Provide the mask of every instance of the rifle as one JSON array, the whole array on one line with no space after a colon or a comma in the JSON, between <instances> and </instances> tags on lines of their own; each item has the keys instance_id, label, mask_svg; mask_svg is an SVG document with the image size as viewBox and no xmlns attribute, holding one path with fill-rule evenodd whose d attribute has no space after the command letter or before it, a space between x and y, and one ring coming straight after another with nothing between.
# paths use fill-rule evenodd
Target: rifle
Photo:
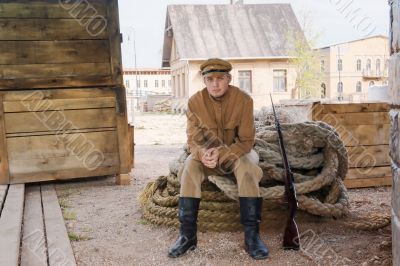
<instances>
[{"instance_id":1,"label":"rifle","mask_svg":"<svg viewBox=\"0 0 400 266\"><path fill-rule=\"evenodd\" d=\"M294 181L293 174L290 167L287 157L285 148L281 129L279 121L276 114L271 94L270 95L271 101L274 115L276 128L277 130L280 149L283 163L285 170L286 175L285 180L285 194L288 202L289 210L289 217L286 226L284 234L283 243L283 248L288 249L299 250L300 246L300 242L298 229L297 225L295 221L295 215L298 207L298 203L295 189L294 185Z\"/></svg>"}]
</instances>

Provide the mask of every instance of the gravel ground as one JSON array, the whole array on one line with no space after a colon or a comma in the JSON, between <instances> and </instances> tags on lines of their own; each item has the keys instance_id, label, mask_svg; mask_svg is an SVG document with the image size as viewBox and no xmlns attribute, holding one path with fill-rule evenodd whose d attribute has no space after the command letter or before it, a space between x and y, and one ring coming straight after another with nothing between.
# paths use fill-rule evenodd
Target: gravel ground
<instances>
[{"instance_id":1,"label":"gravel ground","mask_svg":"<svg viewBox=\"0 0 400 266\"><path fill-rule=\"evenodd\" d=\"M356 231L334 220L320 218L302 213L298 214L298 224L304 243L302 251L285 251L281 249L282 233L281 219L272 216L266 227L262 227L262 237L270 248L270 258L265 261L255 261L249 258L243 248L243 232L221 233L209 232L199 233L198 249L181 258L171 259L167 257L167 251L178 235L177 229L155 226L142 219L137 197L146 184L160 175L168 173L168 162L180 153L181 145L137 145L135 152L135 167L132 173L132 184L128 186L115 186L113 177L80 180L56 184L58 195L69 212L76 214L76 219L66 221L69 232L78 235L80 239L72 243L78 265L262 265L266 263L272 265L329 265L329 262L343 260L339 265L390 265L391 251L390 226L373 232ZM372 212L388 213L390 204L390 188L353 189L349 192L352 205L352 213L356 215Z\"/></svg>"}]
</instances>

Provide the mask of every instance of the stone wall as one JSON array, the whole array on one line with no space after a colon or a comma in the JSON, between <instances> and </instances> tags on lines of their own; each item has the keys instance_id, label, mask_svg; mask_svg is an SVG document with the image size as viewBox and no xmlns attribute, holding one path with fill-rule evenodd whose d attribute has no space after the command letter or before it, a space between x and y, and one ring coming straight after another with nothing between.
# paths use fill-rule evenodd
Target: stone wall
<instances>
[{"instance_id":1,"label":"stone wall","mask_svg":"<svg viewBox=\"0 0 400 266\"><path fill-rule=\"evenodd\" d=\"M390 153L392 160L393 183L392 190L392 232L393 254L393 265L400 266L400 127L399 129L400 121L400 12L400 0L389 0L389 4L391 8L390 13L390 47L391 53L389 73L389 86L391 91L392 107L390 114L391 122L390 145Z\"/></svg>"}]
</instances>

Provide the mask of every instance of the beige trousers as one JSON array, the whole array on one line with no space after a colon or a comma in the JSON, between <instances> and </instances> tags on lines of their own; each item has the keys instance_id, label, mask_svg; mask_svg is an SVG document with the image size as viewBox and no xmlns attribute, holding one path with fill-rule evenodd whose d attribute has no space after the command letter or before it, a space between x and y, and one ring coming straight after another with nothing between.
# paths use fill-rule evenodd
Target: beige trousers
<instances>
[{"instance_id":1,"label":"beige trousers","mask_svg":"<svg viewBox=\"0 0 400 266\"><path fill-rule=\"evenodd\" d=\"M259 183L263 175L262 169L258 165L259 158L257 153L253 150L250 152L237 159L232 170L238 186L239 197L259 197ZM205 166L199 161L193 159L191 154L185 161L178 174L181 185L180 190L180 197L190 197L201 198L201 184L208 176L213 175L226 176L229 174L218 168L210 169Z\"/></svg>"}]
</instances>

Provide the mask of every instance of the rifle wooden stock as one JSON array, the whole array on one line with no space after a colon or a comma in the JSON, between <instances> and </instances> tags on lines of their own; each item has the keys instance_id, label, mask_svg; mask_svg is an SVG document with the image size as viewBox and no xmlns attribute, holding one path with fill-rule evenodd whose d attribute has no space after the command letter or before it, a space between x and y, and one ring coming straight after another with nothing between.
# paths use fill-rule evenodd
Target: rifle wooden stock
<instances>
[{"instance_id":1,"label":"rifle wooden stock","mask_svg":"<svg viewBox=\"0 0 400 266\"><path fill-rule=\"evenodd\" d=\"M298 203L295 189L294 184L294 180L287 157L282 134L279 121L277 117L271 95L270 95L276 127L278 135L279 144L283 163L285 170L285 194L287 199L289 210L289 217L285 229L283 241L283 249L290 249L299 250L300 246L300 242L298 228L295 219L295 215L298 207Z\"/></svg>"}]
</instances>

